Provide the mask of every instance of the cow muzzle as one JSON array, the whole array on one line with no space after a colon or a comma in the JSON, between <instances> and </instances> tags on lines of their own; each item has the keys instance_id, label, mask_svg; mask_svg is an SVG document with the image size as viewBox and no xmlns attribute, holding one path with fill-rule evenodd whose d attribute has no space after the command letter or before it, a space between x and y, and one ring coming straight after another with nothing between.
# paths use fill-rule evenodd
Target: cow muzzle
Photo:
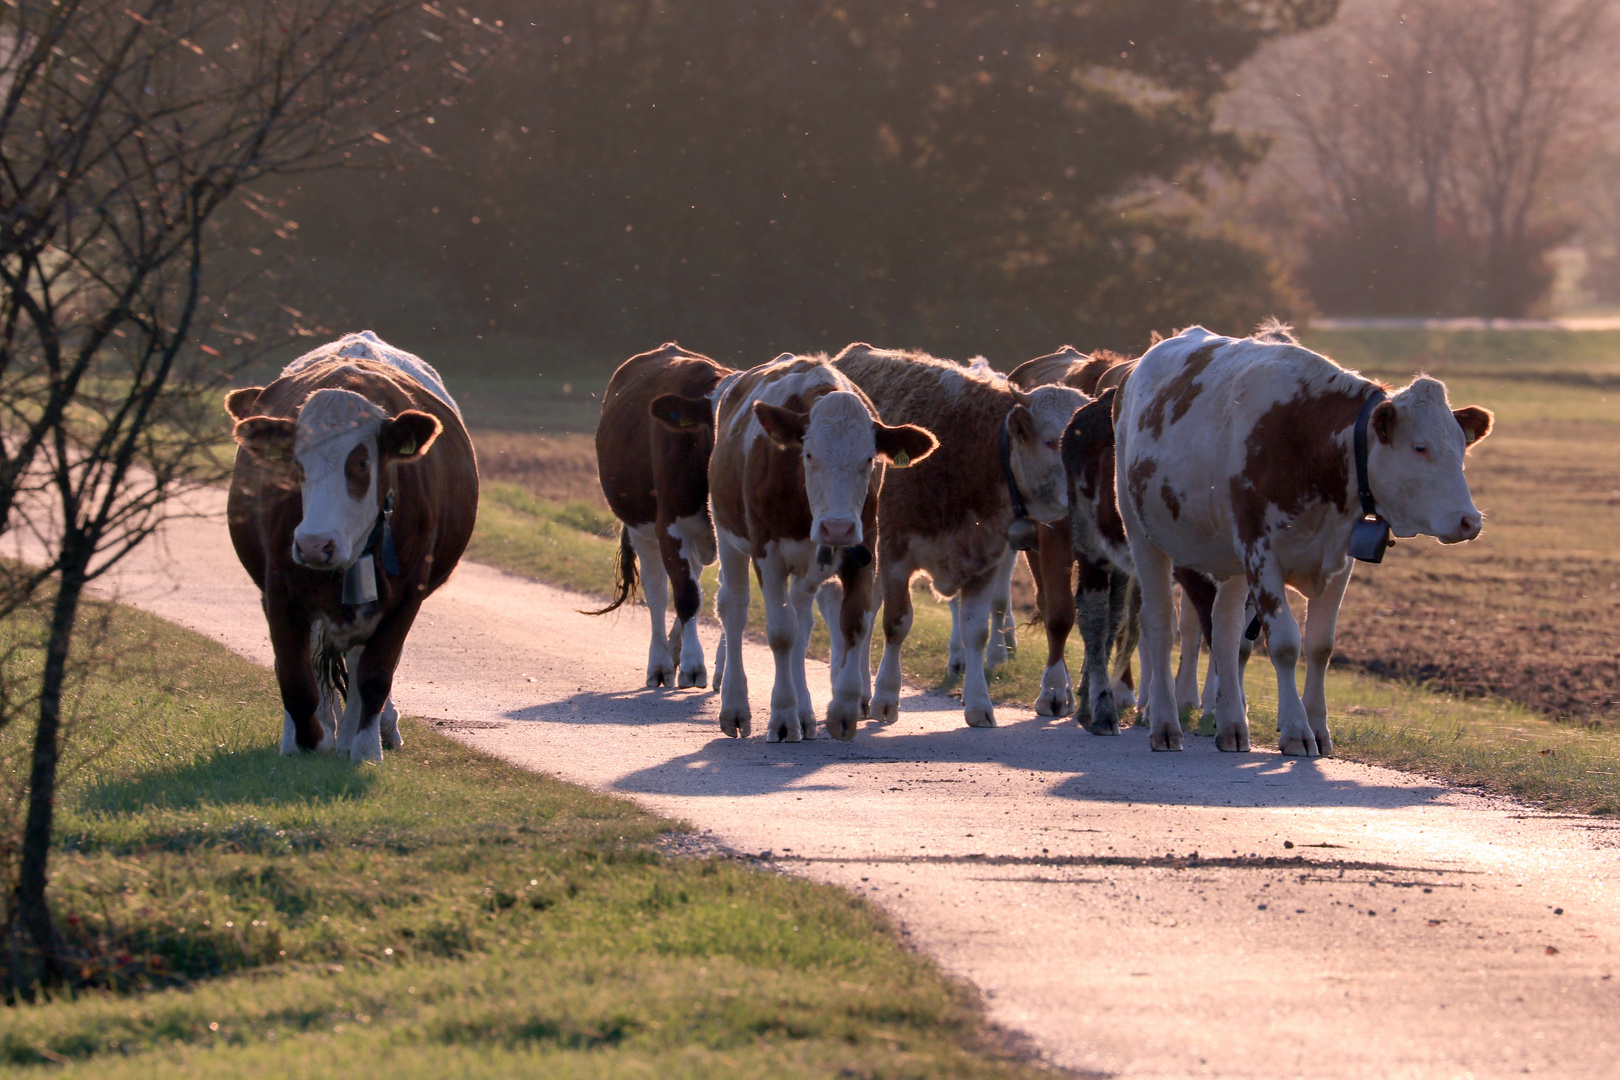
<instances>
[{"instance_id":1,"label":"cow muzzle","mask_svg":"<svg viewBox=\"0 0 1620 1080\"><path fill-rule=\"evenodd\" d=\"M329 534L294 535L294 561L308 568L325 570L341 568L339 545L336 538Z\"/></svg>"},{"instance_id":2,"label":"cow muzzle","mask_svg":"<svg viewBox=\"0 0 1620 1080\"><path fill-rule=\"evenodd\" d=\"M811 538L816 544L834 547L847 547L860 543L862 538L860 521L849 518L828 518L815 521Z\"/></svg>"},{"instance_id":3,"label":"cow muzzle","mask_svg":"<svg viewBox=\"0 0 1620 1080\"><path fill-rule=\"evenodd\" d=\"M1477 512L1470 512L1461 515L1456 524L1449 532L1437 533L1437 537L1443 544L1454 544L1473 540L1479 536L1482 530L1482 516Z\"/></svg>"}]
</instances>

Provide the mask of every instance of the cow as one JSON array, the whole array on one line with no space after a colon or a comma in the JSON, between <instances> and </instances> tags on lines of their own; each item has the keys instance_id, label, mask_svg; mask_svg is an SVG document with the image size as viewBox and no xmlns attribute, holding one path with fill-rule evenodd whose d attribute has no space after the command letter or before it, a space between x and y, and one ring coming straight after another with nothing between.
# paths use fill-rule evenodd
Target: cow
<instances>
[{"instance_id":1,"label":"cow","mask_svg":"<svg viewBox=\"0 0 1620 1080\"><path fill-rule=\"evenodd\" d=\"M1035 546L1024 553L1036 586L1037 611L1047 635L1048 657L1035 707L1038 716L1063 716L1076 705L1065 657L1066 642L1076 620L1075 600L1069 589L1078 550L1071 541L1070 519L1066 517L1037 526ZM1088 356L1068 344L1053 353L1019 364L1008 376L1008 381L1026 392L1042 385L1065 385L1094 397L1102 380L1128 363L1128 358L1104 349ZM1121 652L1120 678L1113 684L1113 695L1121 708L1133 705L1128 649ZM1076 717L1083 717L1087 711L1082 707ZM1010 576L1010 564L1004 570ZM1089 574L1083 566L1082 576Z\"/></svg>"},{"instance_id":2,"label":"cow","mask_svg":"<svg viewBox=\"0 0 1620 1080\"><path fill-rule=\"evenodd\" d=\"M639 581L652 619L646 679L647 687L705 687L708 679L696 618L702 603L700 577L703 566L716 561L715 538L708 505L708 463L713 444L712 411L705 406L681 412L687 426L675 426L652 414L652 402L665 395L700 403L706 402L732 370L672 342L624 361L609 380L595 437L599 478L608 505L621 524L613 601L592 615L611 613L633 597ZM673 594L675 621L665 633L666 601Z\"/></svg>"},{"instance_id":3,"label":"cow","mask_svg":"<svg viewBox=\"0 0 1620 1080\"><path fill-rule=\"evenodd\" d=\"M1278 680L1279 749L1286 755L1331 754L1324 681L1332 651L1337 613L1356 557L1377 560L1391 530L1396 536L1431 535L1450 545L1478 537L1483 523L1464 478L1464 452L1491 432L1493 414L1479 407L1451 408L1443 382L1421 375L1397 393L1301 346L1287 326L1269 320L1247 339L1229 339L1196 325L1148 350L1125 380L1116 411L1117 497L1142 595L1143 685L1153 750L1181 749L1182 736L1169 675L1171 566L1178 565L1210 574L1218 583L1212 614L1213 660L1217 670L1216 745L1222 751L1246 751L1250 744L1238 656L1245 601L1253 595ZM1290 584L1310 600L1303 639L1284 595ZM1307 664L1304 697L1297 688L1295 669L1303 647Z\"/></svg>"},{"instance_id":4,"label":"cow","mask_svg":"<svg viewBox=\"0 0 1620 1080\"><path fill-rule=\"evenodd\" d=\"M342 337L291 362L270 385L235 390L225 399L238 447L227 506L229 534L240 561L262 593L284 711L281 753L334 748L357 762L380 762L383 749L402 745L389 693L406 636L424 600L450 576L471 537L477 513L478 473L474 451L456 405L433 367L366 331Z\"/></svg>"},{"instance_id":5,"label":"cow","mask_svg":"<svg viewBox=\"0 0 1620 1080\"><path fill-rule=\"evenodd\" d=\"M720 581L716 605L723 623L723 657L716 662L722 732L734 738L751 733L751 712L741 650L748 615L750 566L758 574L765 607L767 637L776 665L766 741L796 742L816 736L816 721L804 670L816 593L835 573L840 587L838 611L829 613L833 696L826 713L827 733L840 740L851 740L869 705L870 636L875 609L871 552L885 467L905 468L926 460L938 445L932 433L913 424L885 425L867 397L824 356L784 356L741 374L723 391L714 414L715 445L709 465L709 485L719 541ZM661 397L653 412L680 424L697 407Z\"/></svg>"},{"instance_id":6,"label":"cow","mask_svg":"<svg viewBox=\"0 0 1620 1080\"><path fill-rule=\"evenodd\" d=\"M927 571L938 594L959 595L965 666L962 689L965 721L971 726L991 726L996 723L984 672L991 596L1008 547L1009 527L1026 533L1031 522L1051 522L1067 514L1067 488L1058 443L1065 425L1087 397L1070 387L1049 386L1025 393L994 372L973 370L920 353L881 350L860 342L846 347L832 362L864 391L887 423L914 423L939 435L941 445L929 459L888 479L879 498L878 572L882 591L885 646L871 704L873 717L887 722L897 719L901 678L900 651L911 626L911 580L918 571Z\"/></svg>"}]
</instances>

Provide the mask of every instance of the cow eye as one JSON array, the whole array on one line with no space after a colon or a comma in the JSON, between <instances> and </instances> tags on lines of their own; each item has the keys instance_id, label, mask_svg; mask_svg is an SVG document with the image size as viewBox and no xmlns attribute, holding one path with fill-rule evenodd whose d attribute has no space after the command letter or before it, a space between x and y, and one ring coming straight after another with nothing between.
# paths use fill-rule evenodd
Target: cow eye
<instances>
[{"instance_id":1,"label":"cow eye","mask_svg":"<svg viewBox=\"0 0 1620 1080\"><path fill-rule=\"evenodd\" d=\"M1054 438L1045 439L1045 446L1049 449L1056 449L1058 445L1058 440Z\"/></svg>"},{"instance_id":2,"label":"cow eye","mask_svg":"<svg viewBox=\"0 0 1620 1080\"><path fill-rule=\"evenodd\" d=\"M1427 448L1425 444L1418 443L1413 446L1415 452L1421 454L1427 454Z\"/></svg>"}]
</instances>

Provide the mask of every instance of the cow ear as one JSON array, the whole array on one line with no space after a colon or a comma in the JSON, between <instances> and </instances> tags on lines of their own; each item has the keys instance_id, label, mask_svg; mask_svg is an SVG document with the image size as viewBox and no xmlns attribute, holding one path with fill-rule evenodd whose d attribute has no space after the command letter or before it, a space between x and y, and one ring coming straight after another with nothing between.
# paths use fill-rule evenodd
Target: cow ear
<instances>
[{"instance_id":1,"label":"cow ear","mask_svg":"<svg viewBox=\"0 0 1620 1080\"><path fill-rule=\"evenodd\" d=\"M232 391L226 396L224 404L225 409L230 416L239 421L244 420L253 415L253 409L265 387L249 387Z\"/></svg>"},{"instance_id":2,"label":"cow ear","mask_svg":"<svg viewBox=\"0 0 1620 1080\"><path fill-rule=\"evenodd\" d=\"M1007 424L1009 434L1015 439L1021 442L1033 442L1036 437L1036 426L1033 416L1024 405L1020 404L1014 406L1008 415Z\"/></svg>"},{"instance_id":3,"label":"cow ear","mask_svg":"<svg viewBox=\"0 0 1620 1080\"><path fill-rule=\"evenodd\" d=\"M649 405L649 413L659 424L678 432L690 434L693 428L713 424L712 404L707 397L692 398L672 393L657 396Z\"/></svg>"},{"instance_id":4,"label":"cow ear","mask_svg":"<svg viewBox=\"0 0 1620 1080\"><path fill-rule=\"evenodd\" d=\"M237 443L252 456L263 461L285 461L292 457L294 447L296 427L291 419L262 416L253 416L239 420L232 432Z\"/></svg>"},{"instance_id":5,"label":"cow ear","mask_svg":"<svg viewBox=\"0 0 1620 1080\"><path fill-rule=\"evenodd\" d=\"M879 423L873 425L877 453L894 467L907 467L915 464L929 456L938 446L938 441L932 433L925 429L911 424L890 426Z\"/></svg>"},{"instance_id":6,"label":"cow ear","mask_svg":"<svg viewBox=\"0 0 1620 1080\"><path fill-rule=\"evenodd\" d=\"M1494 422L1494 415L1490 410L1478 407L1469 406L1453 411L1455 417L1464 432L1466 444L1471 446L1483 439L1491 432Z\"/></svg>"},{"instance_id":7,"label":"cow ear","mask_svg":"<svg viewBox=\"0 0 1620 1080\"><path fill-rule=\"evenodd\" d=\"M781 447L785 449L802 445L808 418L807 414L757 400L753 405L754 412L768 436Z\"/></svg>"},{"instance_id":8,"label":"cow ear","mask_svg":"<svg viewBox=\"0 0 1620 1080\"><path fill-rule=\"evenodd\" d=\"M1375 407L1369 421L1369 427L1374 433L1378 440L1386 445L1392 445L1397 417L1397 410L1393 402L1386 400Z\"/></svg>"},{"instance_id":9,"label":"cow ear","mask_svg":"<svg viewBox=\"0 0 1620 1080\"><path fill-rule=\"evenodd\" d=\"M417 460L427 453L443 429L443 425L437 417L425 412L407 409L384 423L378 435L378 446L381 457L403 461Z\"/></svg>"}]
</instances>

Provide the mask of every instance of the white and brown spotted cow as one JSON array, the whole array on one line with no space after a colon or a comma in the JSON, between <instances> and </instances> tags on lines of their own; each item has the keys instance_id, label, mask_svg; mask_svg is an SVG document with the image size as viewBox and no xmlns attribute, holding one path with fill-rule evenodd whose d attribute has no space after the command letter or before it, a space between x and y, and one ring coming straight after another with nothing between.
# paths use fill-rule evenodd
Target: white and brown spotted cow
<instances>
[{"instance_id":1,"label":"white and brown spotted cow","mask_svg":"<svg viewBox=\"0 0 1620 1080\"><path fill-rule=\"evenodd\" d=\"M1048 386L1026 393L992 372L972 370L919 353L879 350L861 343L848 346L833 362L869 396L887 422L923 425L940 437L940 448L925 462L887 480L879 502L879 575L883 592L885 647L872 699L873 716L889 722L897 718L901 678L900 651L911 624L911 580L920 570L928 573L938 594L959 595L964 657L963 699L965 720L971 727L995 724L984 671L991 599L1008 545L1008 529L1016 517L999 449L1002 430L1007 434L1010 470L1030 520L1049 523L1067 514L1067 484L1059 449L1062 430L1086 397L1070 387Z\"/></svg>"},{"instance_id":2,"label":"white and brown spotted cow","mask_svg":"<svg viewBox=\"0 0 1620 1080\"><path fill-rule=\"evenodd\" d=\"M937 443L921 426L884 424L865 395L823 357L784 356L741 374L722 392L715 414L716 441L708 472L719 542L720 581L717 605L724 627L723 658L716 661L723 732L734 737L750 734L751 714L741 650L748 611L750 566L758 573L765 605L767 638L777 664L766 740L796 742L816 735L816 723L805 674L805 657L817 591L836 574L842 601L831 618L833 696L825 716L828 733L841 740L852 739L869 703L869 644L874 610L870 548L886 465L902 467L927 459Z\"/></svg>"},{"instance_id":3,"label":"white and brown spotted cow","mask_svg":"<svg viewBox=\"0 0 1620 1080\"><path fill-rule=\"evenodd\" d=\"M700 578L703 566L715 561L715 540L708 507L707 467L713 442L711 395L731 370L672 342L623 362L609 381L596 434L599 479L610 508L621 523L616 595L610 605L589 614L601 615L614 610L633 597L639 580L649 610L652 626L646 686L704 687L708 680L696 617L701 606ZM667 397L665 412L679 416L681 423L671 424L668 416L654 418L653 403ZM672 593L676 618L665 635L665 604Z\"/></svg>"},{"instance_id":4,"label":"white and brown spotted cow","mask_svg":"<svg viewBox=\"0 0 1620 1080\"><path fill-rule=\"evenodd\" d=\"M281 752L334 748L357 761L381 761L382 749L401 745L389 692L401 649L422 601L449 577L470 538L478 509L478 476L474 452L457 408L435 370L418 358L390 347L368 331L345 337L295 360L270 385L233 391L225 401L239 446L227 506L229 533L239 558L262 593L284 710Z\"/></svg>"},{"instance_id":5,"label":"white and brown spotted cow","mask_svg":"<svg viewBox=\"0 0 1620 1080\"><path fill-rule=\"evenodd\" d=\"M1205 572L1219 581L1213 609L1213 661L1217 667L1216 742L1221 750L1247 750L1250 742L1237 656L1245 602L1251 592L1265 627L1278 681L1279 745L1285 754L1331 753L1324 684L1339 606L1353 566L1349 553L1352 530L1362 519L1354 431L1364 424L1367 480L1377 512L1398 536L1431 535L1448 544L1474 539L1483 526L1464 477L1465 448L1489 434L1493 415L1481 408L1451 409L1443 383L1423 376L1395 394L1299 345L1287 328L1273 322L1248 339L1231 339L1196 326L1149 349L1125 382L1116 418L1117 494L1142 592L1144 691L1153 749L1179 749L1183 743L1170 676L1172 563ZM1284 594L1290 584L1310 599L1303 641ZM1296 686L1296 665L1303 647L1308 667L1303 700Z\"/></svg>"}]
</instances>

